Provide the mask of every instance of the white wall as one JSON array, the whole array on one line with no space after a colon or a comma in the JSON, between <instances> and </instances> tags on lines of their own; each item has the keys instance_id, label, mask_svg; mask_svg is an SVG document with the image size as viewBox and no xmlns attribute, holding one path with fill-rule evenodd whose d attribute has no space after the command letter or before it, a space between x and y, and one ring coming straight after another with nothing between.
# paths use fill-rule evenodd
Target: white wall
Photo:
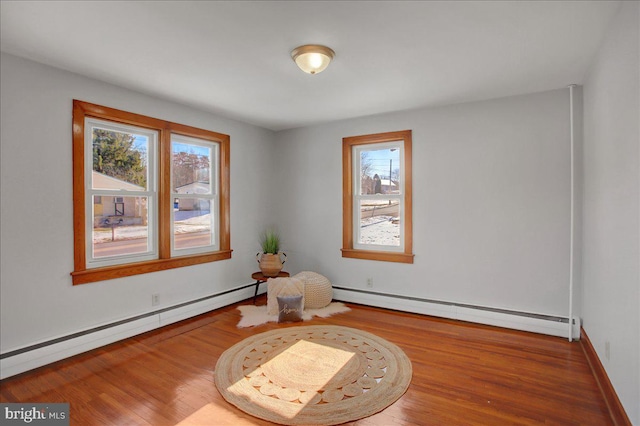
<instances>
[{"instance_id":1,"label":"white wall","mask_svg":"<svg viewBox=\"0 0 640 426\"><path fill-rule=\"evenodd\" d=\"M326 274L336 286L365 289L367 277L373 277L374 291L453 302L567 317L569 302L569 220L570 216L569 131L569 97L567 88L543 93L424 110L401 112L279 132L277 144L280 222L292 271L307 269ZM413 232L415 263L411 265L342 258L342 168L341 145L343 137L406 129L413 129Z\"/></svg>"},{"instance_id":2,"label":"white wall","mask_svg":"<svg viewBox=\"0 0 640 426\"><path fill-rule=\"evenodd\" d=\"M271 188L263 177L270 173L270 161L274 138L273 132L230 120L226 120L188 107L154 98L2 53L1 62L1 202L0 329L2 353L27 345L205 296L251 282L250 273L255 271L259 232L269 223L262 206L269 208ZM228 134L231 138L231 233L232 259L195 266L72 287L70 273L73 269L72 174L72 102L73 98ZM160 293L160 306L151 308L152 293Z\"/></svg>"},{"instance_id":3,"label":"white wall","mask_svg":"<svg viewBox=\"0 0 640 426\"><path fill-rule=\"evenodd\" d=\"M592 342L632 423L640 425L640 255L639 246L640 234L639 183L640 151L640 89L639 32L640 10L638 2L624 2L619 13L612 23L609 32L592 65L584 85L585 127L584 149L583 302L584 329ZM605 355L605 342L610 342L610 358Z\"/></svg>"}]
</instances>

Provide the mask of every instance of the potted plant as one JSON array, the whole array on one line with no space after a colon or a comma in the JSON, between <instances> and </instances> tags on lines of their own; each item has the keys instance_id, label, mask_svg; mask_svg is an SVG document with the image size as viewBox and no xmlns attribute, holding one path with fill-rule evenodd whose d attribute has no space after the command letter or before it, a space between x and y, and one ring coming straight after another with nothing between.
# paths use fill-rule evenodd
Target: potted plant
<instances>
[{"instance_id":1,"label":"potted plant","mask_svg":"<svg viewBox=\"0 0 640 426\"><path fill-rule=\"evenodd\" d=\"M281 270L286 260L286 254L280 252L280 236L276 231L268 230L261 235L260 243L262 248L262 253L258 252L256 258L262 272L265 277L277 277ZM281 259L281 255L284 256L284 260Z\"/></svg>"}]
</instances>

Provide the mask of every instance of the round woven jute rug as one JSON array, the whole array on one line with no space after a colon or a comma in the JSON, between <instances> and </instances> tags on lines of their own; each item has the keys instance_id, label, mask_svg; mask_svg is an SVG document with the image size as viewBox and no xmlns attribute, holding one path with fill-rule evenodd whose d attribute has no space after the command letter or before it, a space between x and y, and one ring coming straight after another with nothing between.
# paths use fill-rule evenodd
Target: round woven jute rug
<instances>
[{"instance_id":1,"label":"round woven jute rug","mask_svg":"<svg viewBox=\"0 0 640 426\"><path fill-rule=\"evenodd\" d=\"M408 388L412 375L411 361L400 348L384 339L367 332L351 328L324 325L290 327L266 332L247 338L225 351L218 360L215 369L215 383L219 391L227 401L250 415L276 423L288 425L334 425L363 418L379 412L400 398Z\"/></svg>"}]
</instances>

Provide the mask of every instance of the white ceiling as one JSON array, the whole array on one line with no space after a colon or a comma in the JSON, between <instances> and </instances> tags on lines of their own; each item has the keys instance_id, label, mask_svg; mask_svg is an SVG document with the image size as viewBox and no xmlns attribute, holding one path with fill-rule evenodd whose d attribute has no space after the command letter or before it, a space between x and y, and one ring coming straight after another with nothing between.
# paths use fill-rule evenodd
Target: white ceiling
<instances>
[{"instance_id":1,"label":"white ceiling","mask_svg":"<svg viewBox=\"0 0 640 426\"><path fill-rule=\"evenodd\" d=\"M224 116L276 130L398 110L457 103L555 89L574 83L581 83L620 1L461 1L387 2L341 1L173 2L169 1L105 2L1 1L0 6L0 47L3 51ZM302 73L290 58L290 51L300 44L324 44L335 50L336 58L325 72L314 76Z\"/></svg>"}]
</instances>

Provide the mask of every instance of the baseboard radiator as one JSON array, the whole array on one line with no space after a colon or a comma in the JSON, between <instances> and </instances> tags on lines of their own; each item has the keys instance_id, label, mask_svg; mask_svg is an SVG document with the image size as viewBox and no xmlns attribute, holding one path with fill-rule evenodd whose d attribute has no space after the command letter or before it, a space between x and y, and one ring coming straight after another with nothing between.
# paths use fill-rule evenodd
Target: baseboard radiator
<instances>
[{"instance_id":1,"label":"baseboard radiator","mask_svg":"<svg viewBox=\"0 0 640 426\"><path fill-rule=\"evenodd\" d=\"M97 326L66 335L11 350L0 354L0 380L94 349L217 309L251 298L255 289L254 284L247 284L239 287L194 300L182 303L111 323ZM568 318L539 315L477 306L457 304L419 298L340 287L334 287L334 299L359 304L484 324L564 337L568 334ZM574 338L580 338L580 323L574 319Z\"/></svg>"},{"instance_id":2,"label":"baseboard radiator","mask_svg":"<svg viewBox=\"0 0 640 426\"><path fill-rule=\"evenodd\" d=\"M439 317L508 328L567 338L569 334L569 318L536 314L502 309L447 302L414 297L391 294L344 287L334 286L334 299L347 302ZM574 318L572 322L572 337L577 340L580 336L580 322L578 318Z\"/></svg>"},{"instance_id":3,"label":"baseboard radiator","mask_svg":"<svg viewBox=\"0 0 640 426\"><path fill-rule=\"evenodd\" d=\"M143 314L79 331L71 334L51 339L8 351L0 354L0 379L2 379L76 355L121 340L131 337L235 303L253 297L254 293L254 284L248 284L236 288L172 306L156 310Z\"/></svg>"}]
</instances>

